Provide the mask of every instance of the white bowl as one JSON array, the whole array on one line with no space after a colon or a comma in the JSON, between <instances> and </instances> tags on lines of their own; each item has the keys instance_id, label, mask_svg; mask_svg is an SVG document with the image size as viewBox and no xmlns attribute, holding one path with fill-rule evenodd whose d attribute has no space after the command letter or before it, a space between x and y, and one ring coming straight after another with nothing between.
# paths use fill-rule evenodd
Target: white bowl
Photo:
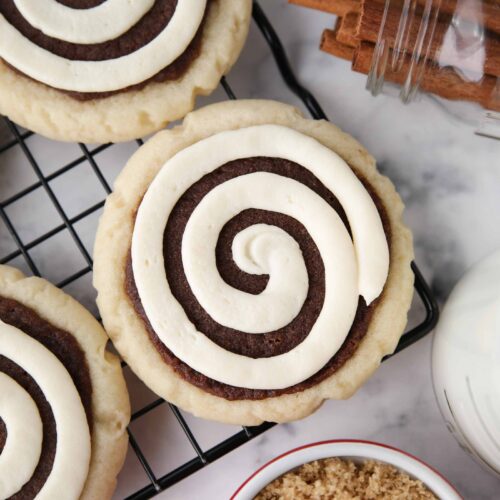
<instances>
[{"instance_id":1,"label":"white bowl","mask_svg":"<svg viewBox=\"0 0 500 500\"><path fill-rule=\"evenodd\" d=\"M414 478L418 479L441 500L458 500L463 499L450 483L438 472L417 458L405 452L383 444L373 442L356 440L333 440L310 444L292 450L273 459L258 470L245 481L232 496L231 500L251 500L268 484L285 473L304 464L315 460L333 457L338 457L352 460L356 462L370 459L390 464Z\"/></svg>"}]
</instances>

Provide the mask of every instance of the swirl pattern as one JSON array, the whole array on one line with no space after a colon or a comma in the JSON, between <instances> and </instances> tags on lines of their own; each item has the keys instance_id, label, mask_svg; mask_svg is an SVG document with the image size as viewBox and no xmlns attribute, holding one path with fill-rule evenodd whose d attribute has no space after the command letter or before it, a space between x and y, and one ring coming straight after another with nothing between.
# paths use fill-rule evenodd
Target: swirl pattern
<instances>
[{"instance_id":1,"label":"swirl pattern","mask_svg":"<svg viewBox=\"0 0 500 500\"><path fill-rule=\"evenodd\" d=\"M163 24L155 22L164 16L151 15L152 24L148 27L145 20L157 4L166 3L160 0L108 0L91 8L78 9L69 7L55 0L42 3L32 0L8 0L0 7L0 56L12 66L33 79L55 88L73 92L91 93L112 92L139 84L153 77L181 56L195 37L203 19L207 0L178 0L169 18ZM121 42L142 23L141 31L155 34L140 47L135 46L122 54L108 56L101 46L116 41L120 47L129 45ZM73 58L57 53L61 42L66 47L64 52L91 54L84 57ZM171 11L171 7L161 7L164 12Z\"/></svg>"},{"instance_id":2,"label":"swirl pattern","mask_svg":"<svg viewBox=\"0 0 500 500\"><path fill-rule=\"evenodd\" d=\"M16 7L26 20L34 27L38 29L48 36L69 42L76 43L91 44L103 42L121 35L137 23L140 19L153 5L154 0L109 0L90 9L73 9L54 0L47 0L42 3L38 0L14 0Z\"/></svg>"},{"instance_id":3,"label":"swirl pattern","mask_svg":"<svg viewBox=\"0 0 500 500\"><path fill-rule=\"evenodd\" d=\"M158 338L174 355L191 368L217 382L247 389L279 390L298 384L321 370L342 346L356 317L360 295L368 305L380 295L388 273L389 259L388 245L379 213L370 195L346 163L337 155L310 137L282 126L263 125L217 134L180 151L166 163L147 191L139 208L134 229L131 252L133 276L144 312ZM192 295L191 302L217 327L234 332L235 339L254 344L271 333L290 328L299 321L304 328L303 310L312 307L308 325L299 342L272 355L246 355L239 350L215 341L199 327L172 284L180 270L169 269L163 256L169 244L169 223L176 213L179 202L202 178L211 186L188 215L182 237L180 263ZM243 175L228 176L219 184L220 172L233 161L250 161L257 156L285 160L305 171L335 196L342 208L338 212L307 184L268 169L249 171ZM231 241L232 262L227 266L238 269L243 279L241 284L233 282L222 273L220 243L223 238ZM318 284L322 290L321 303L315 302L311 292ZM310 244L302 245L294 235L301 233ZM243 221L250 213L258 216L256 223Z\"/></svg>"},{"instance_id":4,"label":"swirl pattern","mask_svg":"<svg viewBox=\"0 0 500 500\"><path fill-rule=\"evenodd\" d=\"M41 343L14 326L0 321L0 419L4 443L0 453L0 498L20 497L55 498L78 498L83 488L88 473L90 457L90 431L85 409L74 381L61 361Z\"/></svg>"},{"instance_id":5,"label":"swirl pattern","mask_svg":"<svg viewBox=\"0 0 500 500\"><path fill-rule=\"evenodd\" d=\"M26 390L14 380L0 372L0 407L5 429L9 429L0 456L0 495L4 498L8 498L18 491L32 476L40 458L43 438L43 428L41 418L36 405ZM16 470L16 474L11 474L12 470Z\"/></svg>"}]
</instances>

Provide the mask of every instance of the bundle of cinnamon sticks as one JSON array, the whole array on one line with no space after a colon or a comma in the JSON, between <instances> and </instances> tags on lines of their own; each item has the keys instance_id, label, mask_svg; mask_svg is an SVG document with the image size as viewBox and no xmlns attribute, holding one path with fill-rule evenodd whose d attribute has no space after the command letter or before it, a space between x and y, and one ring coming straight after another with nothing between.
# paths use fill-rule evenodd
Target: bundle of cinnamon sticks
<instances>
[{"instance_id":1,"label":"bundle of cinnamon sticks","mask_svg":"<svg viewBox=\"0 0 500 500\"><path fill-rule=\"evenodd\" d=\"M491 110L500 111L500 0L481 0L480 9L468 10L462 6L457 12L457 4L461 0L441 0L436 23L426 47L425 65L420 82L420 89L450 99L474 101ZM352 70L366 74L370 72L381 24L385 21L384 37L389 47L390 58L393 63L385 66L385 80L402 85L406 79L414 51L418 45L422 16L426 15L425 10L426 0L415 0L411 2L411 20L404 31L404 37L398 37L404 0L392 0L387 10L385 0L288 0L292 3L328 12L337 15L335 28L324 30L319 48L335 56L352 61ZM479 46L464 47L464 40L456 40L457 20L469 22L469 27L479 26L483 30Z\"/></svg>"}]
</instances>

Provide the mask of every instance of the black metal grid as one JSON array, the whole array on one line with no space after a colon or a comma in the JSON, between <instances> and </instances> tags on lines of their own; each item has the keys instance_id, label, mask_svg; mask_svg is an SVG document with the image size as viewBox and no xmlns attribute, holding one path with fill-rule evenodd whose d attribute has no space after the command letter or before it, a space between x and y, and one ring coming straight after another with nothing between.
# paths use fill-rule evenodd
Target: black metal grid
<instances>
[{"instance_id":1,"label":"black metal grid","mask_svg":"<svg viewBox=\"0 0 500 500\"><path fill-rule=\"evenodd\" d=\"M97 161L96 155L114 145L108 144L95 147L79 144L81 154L69 163L48 175L44 174L26 141L34 133L22 130L8 119L4 119L14 138L0 146L0 154L16 146L20 147L38 179L32 184L0 202L0 216L17 246L16 250L0 258L0 264L6 264L21 256L33 274L40 277L41 273L30 254L31 250L65 230L68 231L85 262L84 266L76 272L58 282L57 286L64 288L83 276L92 272L92 258L74 227L75 224L101 209L104 205L104 199L71 217L67 215L50 184L51 181L63 175L79 165L87 161L106 193L110 193L111 189ZM180 466L157 477L130 429L129 434L130 445L137 456L150 482L126 499L147 499L166 489L262 433L276 424L266 423L256 427L243 427L242 430L207 450L203 450L179 410L173 405L161 399L157 399L134 413L132 417L132 421L142 417L162 404L167 404L173 413L197 456ZM13 222L6 212L6 208L39 188L43 189L63 222L32 241L24 242ZM299 83L290 65L286 54L276 33L259 4L254 0L253 7L253 19L267 42L283 79L288 88L301 99L313 118L326 120L326 115L312 94ZM425 309L425 316L418 325L406 333L397 346L396 353L412 344L432 330L438 320L438 308L432 293L414 262L412 268L415 275L415 289ZM229 99L236 99L235 94L224 77L220 82ZM138 145L142 145L142 140L137 140Z\"/></svg>"}]
</instances>

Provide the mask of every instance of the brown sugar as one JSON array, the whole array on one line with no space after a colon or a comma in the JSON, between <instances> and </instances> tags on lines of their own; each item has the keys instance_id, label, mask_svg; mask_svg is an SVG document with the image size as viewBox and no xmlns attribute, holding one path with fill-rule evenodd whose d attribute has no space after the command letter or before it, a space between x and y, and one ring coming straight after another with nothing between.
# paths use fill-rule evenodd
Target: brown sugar
<instances>
[{"instance_id":1,"label":"brown sugar","mask_svg":"<svg viewBox=\"0 0 500 500\"><path fill-rule=\"evenodd\" d=\"M413 478L391 465L373 461L367 461L360 463L338 458L329 458L308 463L283 475L269 484L253 500L294 500L298 499L319 500L368 500L372 499L383 500L413 500L430 499L437 500L437 497L418 480Z\"/></svg>"}]
</instances>

